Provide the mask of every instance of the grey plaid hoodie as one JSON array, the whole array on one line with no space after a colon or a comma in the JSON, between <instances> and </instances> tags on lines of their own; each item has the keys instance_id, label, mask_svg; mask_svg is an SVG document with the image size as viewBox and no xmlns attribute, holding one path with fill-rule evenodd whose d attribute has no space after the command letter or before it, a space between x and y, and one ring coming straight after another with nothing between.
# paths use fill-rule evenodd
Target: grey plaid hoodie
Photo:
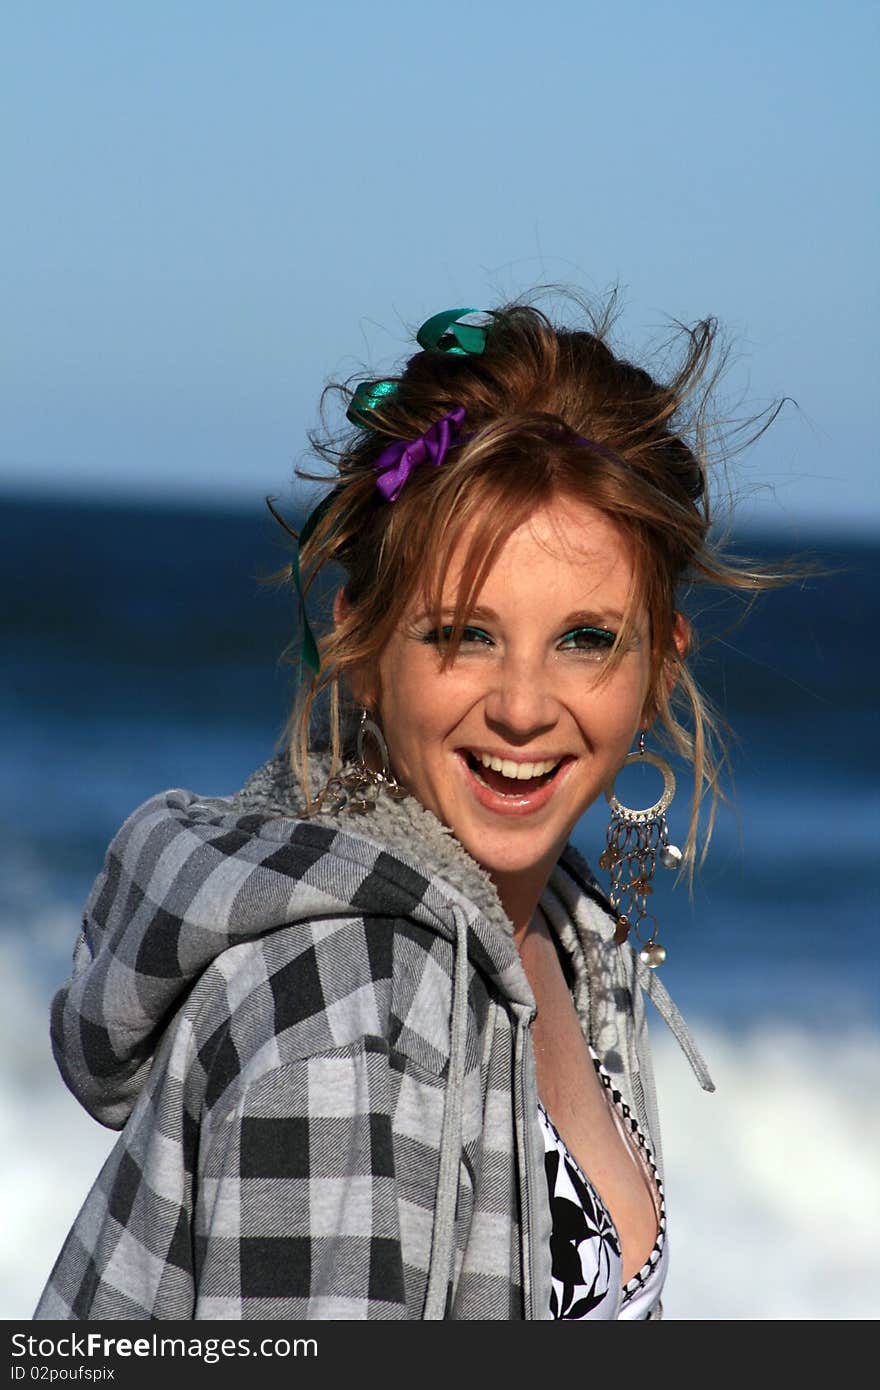
<instances>
[{"instance_id":1,"label":"grey plaid hoodie","mask_svg":"<svg viewBox=\"0 0 880 1390\"><path fill-rule=\"evenodd\" d=\"M512 1319L550 1316L550 1221L530 1030L536 1007L495 888L446 827L412 798L397 803L381 796L373 813L297 818L302 802L283 755L270 760L232 797L202 798L179 788L152 797L131 815L112 841L87 903L71 976L52 1002L52 1045L65 1082L93 1116L122 1133L66 1239L35 1314L35 1319ZM628 946L615 946L609 907L581 858L568 847L540 904L558 939L582 1026L661 1158L643 998L647 992L676 1034L705 1090L713 1088L705 1067L663 986Z\"/></svg>"}]
</instances>

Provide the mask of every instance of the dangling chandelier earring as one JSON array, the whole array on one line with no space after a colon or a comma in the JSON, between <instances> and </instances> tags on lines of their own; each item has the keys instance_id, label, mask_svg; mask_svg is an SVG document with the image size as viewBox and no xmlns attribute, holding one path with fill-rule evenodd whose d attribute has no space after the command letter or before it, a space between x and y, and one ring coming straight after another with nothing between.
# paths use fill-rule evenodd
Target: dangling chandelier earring
<instances>
[{"instance_id":1,"label":"dangling chandelier earring","mask_svg":"<svg viewBox=\"0 0 880 1390\"><path fill-rule=\"evenodd\" d=\"M610 872L609 899L618 918L614 941L623 945L632 929L641 946L639 957L649 967L656 968L666 960L666 948L657 941L659 927L655 916L647 911L647 898L653 892L651 882L658 859L665 868L674 869L681 865L683 856L679 848L669 843L665 812L673 799L676 783L672 767L659 755L645 750L645 731L640 734L638 751L629 753L623 767L649 762L661 772L664 782L662 794L655 804L643 810L632 809L623 805L615 795L613 781L604 793L611 809L606 848L599 857L599 866ZM646 940L643 935L651 927Z\"/></svg>"},{"instance_id":2,"label":"dangling chandelier earring","mask_svg":"<svg viewBox=\"0 0 880 1390\"><path fill-rule=\"evenodd\" d=\"M376 797L383 791L394 800L401 800L409 794L397 781L391 769L388 748L381 729L364 707L357 735L357 761L330 780L321 795L321 809L335 813L341 811L357 814L364 814L376 809ZM376 772L368 765L366 757L367 742L371 740L378 752L381 768Z\"/></svg>"}]
</instances>

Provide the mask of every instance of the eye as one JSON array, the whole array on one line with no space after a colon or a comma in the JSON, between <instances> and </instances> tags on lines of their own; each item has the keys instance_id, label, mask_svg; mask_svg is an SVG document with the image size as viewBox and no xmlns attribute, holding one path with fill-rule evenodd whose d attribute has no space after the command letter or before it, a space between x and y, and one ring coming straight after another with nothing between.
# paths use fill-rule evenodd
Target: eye
<instances>
[{"instance_id":1,"label":"eye","mask_svg":"<svg viewBox=\"0 0 880 1390\"><path fill-rule=\"evenodd\" d=\"M612 648L617 635L608 629L589 626L574 629L565 635L559 643L560 650L581 652L594 657L600 658Z\"/></svg>"},{"instance_id":2,"label":"eye","mask_svg":"<svg viewBox=\"0 0 880 1390\"><path fill-rule=\"evenodd\" d=\"M423 642L437 645L443 645L451 642L455 630L453 625L445 625L439 629L432 629L423 635L421 639ZM462 632L462 646L469 644L491 644L491 638L481 629L471 626L465 626Z\"/></svg>"}]
</instances>

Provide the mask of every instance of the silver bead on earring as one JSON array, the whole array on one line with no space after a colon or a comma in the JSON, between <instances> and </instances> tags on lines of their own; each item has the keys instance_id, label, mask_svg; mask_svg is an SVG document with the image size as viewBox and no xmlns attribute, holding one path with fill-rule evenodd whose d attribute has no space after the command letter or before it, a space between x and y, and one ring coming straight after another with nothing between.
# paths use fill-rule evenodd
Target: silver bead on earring
<instances>
[{"instance_id":1,"label":"silver bead on earring","mask_svg":"<svg viewBox=\"0 0 880 1390\"><path fill-rule=\"evenodd\" d=\"M380 726L370 716L364 707L357 735L357 757L355 762L330 779L321 795L321 808L333 813L344 811L353 814L365 814L376 809L376 798L383 792L394 800L401 800L409 794L397 781L391 769L388 748ZM377 772L367 762L367 745L371 740L379 754L380 768Z\"/></svg>"},{"instance_id":2,"label":"silver bead on earring","mask_svg":"<svg viewBox=\"0 0 880 1390\"><path fill-rule=\"evenodd\" d=\"M623 945L632 929L641 946L638 957L649 967L656 968L666 960L666 948L657 941L659 927L655 916L647 911L647 899L653 891L651 883L658 859L664 868L677 869L683 860L681 849L669 842L665 813L672 801L676 785L675 776L668 762L658 754L645 751L645 735L642 731L638 749L627 756L624 766L649 763L661 772L664 782L663 790L657 803L640 811L623 805L615 795L613 782L604 792L611 808L606 848L599 857L599 866L610 873L609 898L617 916L614 941ZM641 933L650 927L650 933L646 941Z\"/></svg>"}]
</instances>

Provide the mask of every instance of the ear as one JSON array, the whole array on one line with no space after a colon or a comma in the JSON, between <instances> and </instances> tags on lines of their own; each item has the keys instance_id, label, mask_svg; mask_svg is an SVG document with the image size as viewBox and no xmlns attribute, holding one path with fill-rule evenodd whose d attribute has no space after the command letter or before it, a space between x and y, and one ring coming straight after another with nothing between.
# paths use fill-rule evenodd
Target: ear
<instances>
[{"instance_id":1,"label":"ear","mask_svg":"<svg viewBox=\"0 0 880 1390\"><path fill-rule=\"evenodd\" d=\"M691 628L689 622L682 613L676 612L674 616L672 639L680 659L684 659L689 651L691 643ZM674 675L670 673L670 683L668 689L669 694L674 687L675 681Z\"/></svg>"},{"instance_id":2,"label":"ear","mask_svg":"<svg viewBox=\"0 0 880 1390\"><path fill-rule=\"evenodd\" d=\"M334 626L338 628L347 618L350 611L350 607L344 587L340 587L335 594L333 606L333 616Z\"/></svg>"},{"instance_id":3,"label":"ear","mask_svg":"<svg viewBox=\"0 0 880 1390\"><path fill-rule=\"evenodd\" d=\"M689 622L682 613L676 612L673 619L672 642L680 660L684 660L691 646L691 628ZM677 682L677 678L674 665L667 659L659 679L665 687L666 699L670 698ZM647 731L659 713L653 691L646 702L643 718L643 728Z\"/></svg>"},{"instance_id":4,"label":"ear","mask_svg":"<svg viewBox=\"0 0 880 1390\"><path fill-rule=\"evenodd\" d=\"M378 699L374 681L370 679L365 668L355 667L348 670L346 677L351 693L356 702L372 712L376 707ZM352 610L344 588L340 586L335 595L333 605L333 615L334 627L339 628L348 618Z\"/></svg>"}]
</instances>

